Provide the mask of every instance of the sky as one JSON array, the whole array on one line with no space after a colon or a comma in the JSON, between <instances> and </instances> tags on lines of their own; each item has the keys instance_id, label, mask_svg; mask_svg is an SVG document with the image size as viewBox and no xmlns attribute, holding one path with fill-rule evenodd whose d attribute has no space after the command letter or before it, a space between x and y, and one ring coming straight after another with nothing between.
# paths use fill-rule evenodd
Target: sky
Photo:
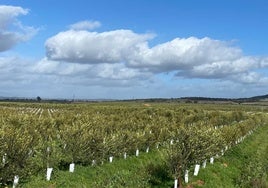
<instances>
[{"instance_id":1,"label":"sky","mask_svg":"<svg viewBox=\"0 0 268 188\"><path fill-rule=\"evenodd\" d=\"M94 0L44 0L0 0L0 96L9 97L43 98L80 99L116 99L151 98L172 98L192 96L201 97L211 97L234 98L247 97L268 94L268 2L264 0L201 0Z\"/></svg>"}]
</instances>

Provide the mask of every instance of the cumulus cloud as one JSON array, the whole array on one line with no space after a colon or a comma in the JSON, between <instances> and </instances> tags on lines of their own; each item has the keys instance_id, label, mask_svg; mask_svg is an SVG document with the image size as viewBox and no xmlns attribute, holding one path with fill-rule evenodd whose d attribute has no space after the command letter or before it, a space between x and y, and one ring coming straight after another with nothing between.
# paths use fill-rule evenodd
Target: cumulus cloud
<instances>
[{"instance_id":1,"label":"cumulus cloud","mask_svg":"<svg viewBox=\"0 0 268 188\"><path fill-rule=\"evenodd\" d=\"M59 64L61 63L57 62L53 62L46 59L48 58L44 58L39 61L31 68L32 72L40 74L56 74L59 68Z\"/></svg>"},{"instance_id":2,"label":"cumulus cloud","mask_svg":"<svg viewBox=\"0 0 268 188\"><path fill-rule=\"evenodd\" d=\"M154 36L151 34L137 34L130 30L117 30L100 33L95 32L68 30L68 31L62 32L48 39L45 44L47 57L51 60L71 62L80 63L95 64L102 63L119 63L123 61L134 51L141 45L148 42L146 41Z\"/></svg>"},{"instance_id":3,"label":"cumulus cloud","mask_svg":"<svg viewBox=\"0 0 268 188\"><path fill-rule=\"evenodd\" d=\"M266 77L261 74L257 72L252 72L253 71L249 72L245 72L240 74L234 75L232 75L231 80L234 80L238 82L239 83L250 85L261 86L266 86L268 83L268 77Z\"/></svg>"},{"instance_id":4,"label":"cumulus cloud","mask_svg":"<svg viewBox=\"0 0 268 188\"><path fill-rule=\"evenodd\" d=\"M5 57L0 57L0 78L1 82L0 86L6 85L6 86L10 85L10 86L15 84L28 82L28 81L32 79L29 79L32 75L27 74L27 71L29 67L28 61L24 59L19 57L13 56L12 58L11 56L7 57L3 56Z\"/></svg>"},{"instance_id":5,"label":"cumulus cloud","mask_svg":"<svg viewBox=\"0 0 268 188\"><path fill-rule=\"evenodd\" d=\"M93 64L100 63L116 63L125 62L130 67L151 69L149 71L164 72L178 70L183 70L190 69L195 66L217 62L230 62L238 60L242 57L242 53L241 49L232 46L225 42L206 38L199 39L194 37L186 38L177 38L171 41L149 48L148 44L149 40L153 38L154 35L150 34L138 34L128 30L118 30L105 32L101 33L84 31L76 31L70 30L65 32L62 32L47 40L46 43L47 56L52 60L57 60L69 62Z\"/></svg>"},{"instance_id":6,"label":"cumulus cloud","mask_svg":"<svg viewBox=\"0 0 268 188\"><path fill-rule=\"evenodd\" d=\"M187 78L220 79L232 79L236 81L251 83L260 80L258 76L254 75L254 70L260 68L268 66L267 57L260 57L244 56L242 50L238 47L229 42L211 39L207 37L203 38L190 37L188 38L176 38L170 41L149 47L149 41L155 36L152 34L139 34L129 30L118 30L103 32L102 33L76 30L70 30L61 32L47 40L45 45L48 59L52 61L58 61L92 65L92 69L96 70L95 74L100 76L104 73L114 78L121 73L126 72L131 75L140 72L151 74L155 74L173 72L175 76ZM241 75L241 79L235 79L236 75ZM129 71L122 71L124 66ZM120 66L120 71L117 70Z\"/></svg>"},{"instance_id":7,"label":"cumulus cloud","mask_svg":"<svg viewBox=\"0 0 268 188\"><path fill-rule=\"evenodd\" d=\"M101 23L98 21L90 21L84 20L86 21L81 21L76 23L69 26L70 29L77 30L92 30L97 28L101 26Z\"/></svg>"},{"instance_id":8,"label":"cumulus cloud","mask_svg":"<svg viewBox=\"0 0 268 188\"><path fill-rule=\"evenodd\" d=\"M201 39L193 37L188 38L177 38L171 41L161 44L155 46L151 48L144 46L138 54L133 54L129 59L129 65L132 66L140 67L144 66L149 67L158 68L160 72L163 71L171 71L175 69L187 69L197 65L200 65L217 61L233 60L241 56L241 50L232 46L228 45L228 43L215 40L208 38L203 38Z\"/></svg>"},{"instance_id":9,"label":"cumulus cloud","mask_svg":"<svg viewBox=\"0 0 268 188\"><path fill-rule=\"evenodd\" d=\"M190 78L196 78L194 77L201 78L225 78L231 75L239 74L247 72L249 70L253 69L257 69L259 66L258 62L261 61L257 58L249 57L241 57L232 61L230 60L221 61L217 61L209 63L206 63L194 66L189 69L177 73L177 76L182 76Z\"/></svg>"},{"instance_id":10,"label":"cumulus cloud","mask_svg":"<svg viewBox=\"0 0 268 188\"><path fill-rule=\"evenodd\" d=\"M37 31L38 30L31 27L22 25L17 19L18 16L28 14L29 10L28 9L24 9L20 7L14 6L10 6L0 5L0 42L1 40L0 47L0 52L6 51L8 50L17 44L21 42L29 40Z\"/></svg>"},{"instance_id":11,"label":"cumulus cloud","mask_svg":"<svg viewBox=\"0 0 268 188\"><path fill-rule=\"evenodd\" d=\"M151 75L150 73L142 72L137 69L135 69L127 67L123 64L101 64L94 67L96 74L94 75L98 75L98 77L107 79L122 80L129 80L135 78L144 79L148 79Z\"/></svg>"},{"instance_id":12,"label":"cumulus cloud","mask_svg":"<svg viewBox=\"0 0 268 188\"><path fill-rule=\"evenodd\" d=\"M124 65L119 63L115 64L109 64L105 63L101 64L92 64L94 65L84 64L66 63L62 62L52 61L46 58L44 58L37 63L31 68L31 72L34 74L35 73L47 75L54 75L71 77L75 77L79 78L84 77L92 79L99 78L97 79L116 80L123 80L140 79L144 78L146 79L152 75L150 73L142 72L137 69L129 68Z\"/></svg>"},{"instance_id":13,"label":"cumulus cloud","mask_svg":"<svg viewBox=\"0 0 268 188\"><path fill-rule=\"evenodd\" d=\"M13 22L16 17L20 15L24 15L28 14L28 10L26 9L20 8L22 7L12 6L0 5L0 30L7 29L8 25Z\"/></svg>"}]
</instances>

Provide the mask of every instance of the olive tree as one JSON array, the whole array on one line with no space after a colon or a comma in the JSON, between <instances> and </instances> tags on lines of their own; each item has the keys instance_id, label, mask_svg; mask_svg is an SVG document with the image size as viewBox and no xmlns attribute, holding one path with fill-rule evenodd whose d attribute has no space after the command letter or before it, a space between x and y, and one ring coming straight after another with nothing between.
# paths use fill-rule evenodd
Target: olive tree
<instances>
[{"instance_id":1,"label":"olive tree","mask_svg":"<svg viewBox=\"0 0 268 188\"><path fill-rule=\"evenodd\" d=\"M179 187L182 187L182 178L186 170L190 168L190 166L196 163L199 163L209 157L214 156L221 151L221 148L223 148L224 142L218 131L210 128L205 127L201 128L197 126L182 126L175 132L175 138L176 138L175 142L167 147L167 161L170 171L175 179L179 179L178 180Z\"/></svg>"}]
</instances>

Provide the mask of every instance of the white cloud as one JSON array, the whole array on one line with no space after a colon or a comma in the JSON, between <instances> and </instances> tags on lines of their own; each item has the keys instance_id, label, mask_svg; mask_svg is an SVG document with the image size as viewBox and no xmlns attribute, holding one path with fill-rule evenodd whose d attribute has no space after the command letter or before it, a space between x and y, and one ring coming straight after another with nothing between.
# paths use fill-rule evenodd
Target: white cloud
<instances>
[{"instance_id":1,"label":"white cloud","mask_svg":"<svg viewBox=\"0 0 268 188\"><path fill-rule=\"evenodd\" d=\"M155 46L151 48L145 47L141 48L139 54L133 54L129 59L129 65L137 67L151 67L156 70L160 72L165 71L172 71L177 69L182 70L190 68L194 66L219 61L233 60L241 56L241 49L233 47L224 42L208 38L204 38L200 39L193 37L189 38L177 38L171 41L161 44Z\"/></svg>"},{"instance_id":2,"label":"white cloud","mask_svg":"<svg viewBox=\"0 0 268 188\"><path fill-rule=\"evenodd\" d=\"M266 77L260 74L261 73L253 72L244 72L246 73L236 74L238 75L233 75L231 79L243 84L247 84L259 86L267 86L268 82L268 77Z\"/></svg>"},{"instance_id":3,"label":"white cloud","mask_svg":"<svg viewBox=\"0 0 268 188\"><path fill-rule=\"evenodd\" d=\"M225 78L231 75L241 74L253 69L257 69L259 67L258 62L261 61L257 58L249 57L242 57L240 58L232 61L230 60L213 62L209 63L205 63L200 65L194 66L189 69L182 71L177 73L177 76L181 76L193 78L197 77L198 78Z\"/></svg>"},{"instance_id":4,"label":"white cloud","mask_svg":"<svg viewBox=\"0 0 268 188\"><path fill-rule=\"evenodd\" d=\"M261 78L261 77L258 73L254 72L251 72L247 73L243 73L236 76L236 79L241 82L249 84L255 84L260 82Z\"/></svg>"},{"instance_id":5,"label":"white cloud","mask_svg":"<svg viewBox=\"0 0 268 188\"><path fill-rule=\"evenodd\" d=\"M71 30L64 32L62 32L46 41L47 56L52 60L66 61L68 62L92 64L101 63L120 63L124 62L128 67L145 69L151 72L187 71L193 69L195 66L195 69L214 67L218 64L222 66L228 66L232 68L234 64L240 64L240 66L244 60L248 65L247 60L253 61L248 57L243 57L241 49L232 46L228 43L208 38L199 39L194 37L186 38L177 38L171 41L157 45L151 48L148 47L148 40L152 38L154 35L146 34L138 34L128 30L118 30L101 33L84 31L76 31Z\"/></svg>"},{"instance_id":6,"label":"white cloud","mask_svg":"<svg viewBox=\"0 0 268 188\"><path fill-rule=\"evenodd\" d=\"M81 64L52 61L45 58L37 62L32 60L8 56L10 57L0 57L0 87L2 88L0 95L9 96L18 96L35 97L39 95L42 97L66 97L71 98L75 93L77 98L126 98L162 97L197 96L230 97L252 96L253 94L264 93L268 82L267 77L255 72L244 72L230 75L223 79L219 79L214 82L203 80L196 80L183 79L176 77L172 77L172 74L168 77L163 74L155 74L148 72L144 72L140 69L130 68L121 63L109 64Z\"/></svg>"},{"instance_id":7,"label":"white cloud","mask_svg":"<svg viewBox=\"0 0 268 188\"><path fill-rule=\"evenodd\" d=\"M86 21L81 21L76 23L69 26L70 29L77 30L92 30L97 28L101 26L101 23L98 21L90 21L84 20Z\"/></svg>"},{"instance_id":8,"label":"white cloud","mask_svg":"<svg viewBox=\"0 0 268 188\"><path fill-rule=\"evenodd\" d=\"M137 69L129 68L127 67L123 64L101 64L94 67L94 68L96 72L96 75L101 78L119 80L123 80L140 79L147 79L151 76L153 76L150 73L142 72Z\"/></svg>"},{"instance_id":9,"label":"white cloud","mask_svg":"<svg viewBox=\"0 0 268 188\"><path fill-rule=\"evenodd\" d=\"M29 13L28 9L24 9L20 7L0 5L0 42L1 40L0 47L0 52L6 51L8 50L17 44L21 42L29 40L32 36L36 34L37 30L32 27L22 25L16 18L21 15L25 15Z\"/></svg>"},{"instance_id":10,"label":"white cloud","mask_svg":"<svg viewBox=\"0 0 268 188\"><path fill-rule=\"evenodd\" d=\"M151 34L137 34L129 30L117 30L100 33L94 32L69 30L69 31L62 32L48 39L45 44L46 47L47 57L52 60L61 61L90 64L107 63L119 63L125 60L127 56L140 45L147 42L147 40L154 36Z\"/></svg>"},{"instance_id":11,"label":"white cloud","mask_svg":"<svg viewBox=\"0 0 268 188\"><path fill-rule=\"evenodd\" d=\"M185 78L222 79L227 79L234 78L234 75L241 74L248 74L248 72L252 72L256 69L267 66L267 58L244 56L241 49L228 42L211 39L207 37L199 39L194 37L186 38L176 38L168 42L149 47L148 42L155 35L149 34L137 34L130 30L117 30L100 33L96 32L69 30L58 34L48 39L46 43L47 56L50 60L92 65L99 64L99 66L93 66L92 70L96 70L95 75L102 76L103 74L110 75L110 78L115 78L123 73L128 72L129 75L143 72L148 74L153 73L155 74L169 72L175 72L175 76L181 76ZM128 71L118 71L117 67L128 69ZM114 64L117 66L107 65L109 64Z\"/></svg>"},{"instance_id":12,"label":"white cloud","mask_svg":"<svg viewBox=\"0 0 268 188\"><path fill-rule=\"evenodd\" d=\"M9 24L13 22L16 17L20 15L24 15L28 14L29 11L26 9L20 8L22 7L12 6L0 5L0 29L2 30L6 30Z\"/></svg>"},{"instance_id":13,"label":"white cloud","mask_svg":"<svg viewBox=\"0 0 268 188\"><path fill-rule=\"evenodd\" d=\"M28 74L27 70L28 70L29 67L28 60L20 58L21 57L12 56L6 57L4 56L0 57L0 76L1 84L0 86L3 85L9 86L27 82L32 79L31 78L32 75Z\"/></svg>"},{"instance_id":14,"label":"white cloud","mask_svg":"<svg viewBox=\"0 0 268 188\"><path fill-rule=\"evenodd\" d=\"M92 64L94 65L83 64L67 63L48 60L47 58L43 58L30 69L33 74L37 74L52 75L72 77L74 78L76 77L80 79L82 77L90 79L95 79L120 80L127 80L136 79L147 78L151 76L151 74L149 73L140 72L138 69L134 69L126 67L124 64L105 64L107 63L101 64Z\"/></svg>"},{"instance_id":15,"label":"white cloud","mask_svg":"<svg viewBox=\"0 0 268 188\"><path fill-rule=\"evenodd\" d=\"M268 66L268 57L264 57L260 59L260 63L259 64L261 68L267 68Z\"/></svg>"},{"instance_id":16,"label":"white cloud","mask_svg":"<svg viewBox=\"0 0 268 188\"><path fill-rule=\"evenodd\" d=\"M33 73L44 74L56 74L59 68L59 64L61 63L57 62L53 62L46 59L48 58L43 58L32 67L31 70Z\"/></svg>"}]
</instances>

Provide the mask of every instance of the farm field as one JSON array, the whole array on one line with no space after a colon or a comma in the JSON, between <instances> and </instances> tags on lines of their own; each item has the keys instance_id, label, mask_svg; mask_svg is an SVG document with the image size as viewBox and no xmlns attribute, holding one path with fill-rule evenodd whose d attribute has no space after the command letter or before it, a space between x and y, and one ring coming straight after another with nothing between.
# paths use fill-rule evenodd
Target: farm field
<instances>
[{"instance_id":1,"label":"farm field","mask_svg":"<svg viewBox=\"0 0 268 188\"><path fill-rule=\"evenodd\" d=\"M210 163L220 161L234 154L233 150L239 151L239 145L252 138L260 129L267 130L268 111L265 107L236 105L216 104L153 103L129 102L103 102L60 104L38 103L10 103L2 102L0 106L1 125L0 130L0 156L2 156L2 163L0 167L1 186L30 187L69 187L115 187L165 187L174 185L173 181L177 180L178 184L184 184L189 180L188 184L197 181L195 178L203 177L201 168L199 176L191 177L197 165L211 167ZM241 176L237 184L242 185L245 181ZM261 157L267 147L259 151ZM261 167L266 164L263 160L259 165ZM249 152L244 158L253 154ZM14 178L20 181L14 183ZM229 160L235 159L233 155ZM252 175L260 177L257 173ZM248 181L248 185L253 182Z\"/></svg>"}]
</instances>

